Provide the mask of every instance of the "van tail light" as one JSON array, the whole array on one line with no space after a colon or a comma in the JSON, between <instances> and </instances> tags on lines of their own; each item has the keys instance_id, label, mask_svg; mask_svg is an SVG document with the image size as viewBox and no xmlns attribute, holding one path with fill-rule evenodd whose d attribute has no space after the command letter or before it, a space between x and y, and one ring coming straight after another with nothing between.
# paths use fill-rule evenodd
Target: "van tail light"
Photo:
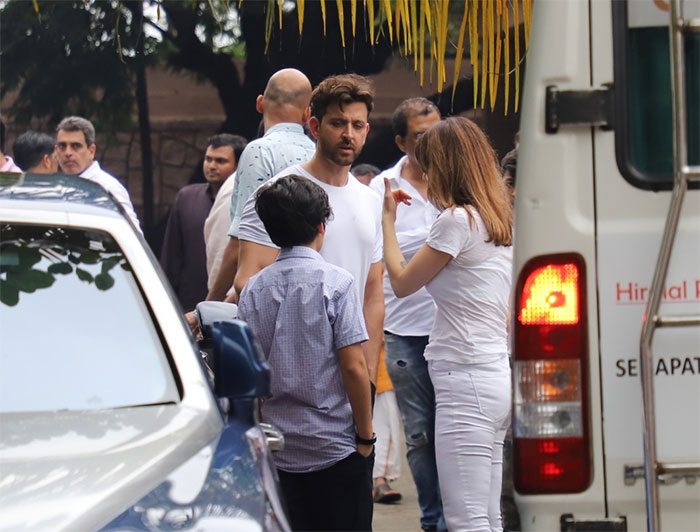
<instances>
[{"instance_id":1,"label":"van tail light","mask_svg":"<svg viewBox=\"0 0 700 532\"><path fill-rule=\"evenodd\" d=\"M525 494L563 493L582 492L591 482L592 463L589 434L586 291L585 261L579 254L561 254L533 258L523 268L516 284L514 338L514 456L515 486L518 492Z\"/></svg>"}]
</instances>

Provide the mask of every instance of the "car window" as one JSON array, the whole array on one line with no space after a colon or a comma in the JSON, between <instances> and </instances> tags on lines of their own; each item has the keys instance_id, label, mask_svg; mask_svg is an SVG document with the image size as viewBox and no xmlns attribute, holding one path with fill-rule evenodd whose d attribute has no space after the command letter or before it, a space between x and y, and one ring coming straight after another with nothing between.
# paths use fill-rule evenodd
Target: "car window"
<instances>
[{"instance_id":1,"label":"car window","mask_svg":"<svg viewBox=\"0 0 700 532\"><path fill-rule=\"evenodd\" d=\"M93 230L7 223L0 223L0 412L12 412L99 409L172 402L179 400L177 388L163 345L139 286L121 249L107 233Z\"/></svg>"},{"instance_id":2,"label":"car window","mask_svg":"<svg viewBox=\"0 0 700 532\"><path fill-rule=\"evenodd\" d=\"M672 188L673 170L671 72L669 53L669 14L665 3L629 1L625 2L613 2L615 53L615 79L617 106L619 110L619 123L616 127L616 146L618 165L624 177L632 184L641 188L657 190ZM684 38L686 85L687 147L690 166L700 164L700 104L700 34L690 32ZM700 16L700 2L683 0L684 14L689 18Z\"/></svg>"}]
</instances>

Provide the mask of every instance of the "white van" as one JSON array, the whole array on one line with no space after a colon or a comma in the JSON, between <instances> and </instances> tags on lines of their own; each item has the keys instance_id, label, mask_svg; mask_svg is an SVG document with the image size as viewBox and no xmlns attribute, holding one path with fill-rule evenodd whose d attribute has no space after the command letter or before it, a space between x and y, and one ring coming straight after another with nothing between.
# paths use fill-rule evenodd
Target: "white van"
<instances>
[{"instance_id":1,"label":"white van","mask_svg":"<svg viewBox=\"0 0 700 532\"><path fill-rule=\"evenodd\" d=\"M690 22L681 42L685 53L685 115L687 119L687 144L674 152L673 104L669 47L670 0L547 0L534 3L521 121L516 201L514 262L515 304L513 325L514 379L514 462L516 498L524 530L700 530L700 324L700 193L696 177L700 160L700 1L681 0L683 17ZM649 403L644 415L639 343L645 314L657 315L648 305L672 197L674 162L695 180L684 195L667 274L659 279L660 318L647 320L662 327L654 332L646 392ZM645 441L649 479L645 480ZM664 327L670 323L694 326Z\"/></svg>"}]
</instances>

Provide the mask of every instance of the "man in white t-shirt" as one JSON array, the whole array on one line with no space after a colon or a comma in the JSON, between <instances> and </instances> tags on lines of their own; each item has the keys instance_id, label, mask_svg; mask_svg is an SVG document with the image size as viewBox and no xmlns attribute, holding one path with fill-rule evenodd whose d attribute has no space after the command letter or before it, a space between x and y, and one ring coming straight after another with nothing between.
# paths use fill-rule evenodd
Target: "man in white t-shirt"
<instances>
[{"instance_id":1,"label":"man in white t-shirt","mask_svg":"<svg viewBox=\"0 0 700 532\"><path fill-rule=\"evenodd\" d=\"M407 460L416 486L421 514L421 528L426 531L445 529L438 483L434 439L435 413L435 396L426 361L423 356L435 315L435 303L424 287L405 298L397 298L385 272L384 289L386 312L384 327L387 370L392 381L403 423L407 452ZM395 226L400 249L408 262L426 241L431 226L440 212L427 199L427 181L415 157L415 147L420 136L442 118L436 105L424 98L412 98L402 102L393 113L392 124L396 144L405 155L392 167L381 173L372 180L370 187L383 197L385 188L384 178L388 178L392 189L401 189L411 196L411 204L398 204Z\"/></svg>"},{"instance_id":2,"label":"man in white t-shirt","mask_svg":"<svg viewBox=\"0 0 700 532\"><path fill-rule=\"evenodd\" d=\"M363 148L369 129L368 116L373 106L374 90L370 81L360 75L348 74L327 78L312 92L310 129L317 142L316 153L310 161L290 167L275 176L295 174L311 180L323 188L328 195L333 212L320 253L330 263L344 268L354 276L363 302L363 311L370 339L363 346L371 381L376 385L376 373L380 350L384 309L381 267L382 252L381 199L377 194L359 182L348 170ZM250 277L275 260L279 250L271 241L255 211L255 193L245 203L239 229L239 266L233 285L239 294Z\"/></svg>"}]
</instances>

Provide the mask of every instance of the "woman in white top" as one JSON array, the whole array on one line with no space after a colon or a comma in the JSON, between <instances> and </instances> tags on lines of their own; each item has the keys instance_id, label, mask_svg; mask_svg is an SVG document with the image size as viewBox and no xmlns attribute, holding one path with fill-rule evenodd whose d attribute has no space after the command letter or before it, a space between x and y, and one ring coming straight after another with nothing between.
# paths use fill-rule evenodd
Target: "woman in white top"
<instances>
[{"instance_id":1,"label":"woman in white top","mask_svg":"<svg viewBox=\"0 0 700 532\"><path fill-rule=\"evenodd\" d=\"M510 416L511 386L507 341L507 325L512 259L512 209L496 156L485 135L475 123L457 116L437 123L422 136L417 145L416 157L428 178L428 198L442 212L433 224L426 242L409 262L405 262L395 235L396 201L409 201L408 197L386 187L383 214L384 250L386 264L392 287L398 297L404 297L425 286L435 300L437 312L425 354L436 395L436 454L440 487L447 526L451 532L463 530L501 530L500 499L503 442Z\"/></svg>"}]
</instances>

